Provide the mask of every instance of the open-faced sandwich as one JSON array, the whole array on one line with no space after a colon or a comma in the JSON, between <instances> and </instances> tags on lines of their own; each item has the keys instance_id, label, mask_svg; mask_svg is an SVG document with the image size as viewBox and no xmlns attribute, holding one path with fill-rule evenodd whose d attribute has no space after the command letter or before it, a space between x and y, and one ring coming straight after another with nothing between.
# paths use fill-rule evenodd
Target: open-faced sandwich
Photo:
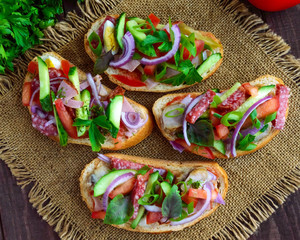
<instances>
[{"instance_id":1,"label":"open-faced sandwich","mask_svg":"<svg viewBox=\"0 0 300 240\"><path fill-rule=\"evenodd\" d=\"M147 19L143 19L136 17L128 17L125 12L120 15L112 15L99 19L92 24L84 39L84 45L87 53L95 63L94 71L98 74L105 72L111 81L118 85L123 87L128 90L150 92L167 92L185 88L198 83L212 75L221 64L223 55L223 48L220 41L210 32L196 31L180 21L172 23L160 24L160 19L151 13Z\"/></svg>"},{"instance_id":2,"label":"open-faced sandwich","mask_svg":"<svg viewBox=\"0 0 300 240\"><path fill-rule=\"evenodd\" d=\"M28 72L25 78L23 89L22 100L24 106L27 106L32 118L32 126L42 133L59 142L64 147L68 142L78 144L91 145L93 151L99 151L101 148L114 150L127 148L137 144L144 139L151 133L153 126L153 120L148 110L143 106L123 96L125 91L121 87L111 90L101 83L101 77L97 75L93 78L91 74L86 74L55 53L49 52L33 59L28 66Z\"/></svg>"},{"instance_id":3,"label":"open-faced sandwich","mask_svg":"<svg viewBox=\"0 0 300 240\"><path fill-rule=\"evenodd\" d=\"M157 100L153 107L153 112L157 123L162 133L170 142L175 149L181 152L185 150L211 159L216 158L225 158L241 156L255 151L261 148L269 142L284 126L288 111L289 88L285 86L282 80L269 75L265 75L251 82L242 84L236 83L228 90L219 91L218 89L213 89L203 93L191 93L169 94Z\"/></svg>"},{"instance_id":4,"label":"open-faced sandwich","mask_svg":"<svg viewBox=\"0 0 300 240\"><path fill-rule=\"evenodd\" d=\"M104 223L128 230L140 232L159 233L177 231L193 225L216 210L220 204L225 204L224 200L228 187L228 180L226 172L216 163L212 162L183 162L185 163L118 154L109 154L103 155L99 154L98 158L87 164L80 177L80 188L82 197L92 214L92 218L99 219L103 219Z\"/></svg>"}]
</instances>

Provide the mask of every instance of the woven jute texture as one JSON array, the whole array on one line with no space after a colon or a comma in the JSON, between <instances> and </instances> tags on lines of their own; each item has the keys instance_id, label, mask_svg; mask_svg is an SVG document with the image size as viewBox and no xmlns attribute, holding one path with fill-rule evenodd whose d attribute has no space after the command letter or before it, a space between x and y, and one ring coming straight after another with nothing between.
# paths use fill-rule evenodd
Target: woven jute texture
<instances>
[{"instance_id":1,"label":"woven jute texture","mask_svg":"<svg viewBox=\"0 0 300 240\"><path fill-rule=\"evenodd\" d=\"M290 48L280 37L271 32L261 19L250 13L239 1L175 0L171 1L163 0L127 0L120 2L112 0L86 0L84 5L80 6L82 14L70 13L66 20L47 30L44 45L35 48L16 60L16 71L0 78L0 158L5 161L22 187L34 183L29 195L29 200L39 213L58 233L62 239L215 239L247 238L256 230L260 223L270 216L289 194L300 187L299 148L300 117L299 112L299 89L298 85L300 70L300 64L293 56L287 55ZM262 149L250 155L235 159L215 160L227 171L229 178L229 189L226 199L226 205L220 207L214 213L197 224L183 231L166 234L154 235L130 232L102 224L101 221L91 219L89 211L81 199L78 179L84 166L97 156L88 146L70 145L64 148L42 135L32 127L29 112L21 105L21 91L27 65L31 58L46 51L54 50L86 72L92 72L93 63L83 49L83 37L92 22L99 17L111 13L120 13L124 11L130 16L146 17L151 11L161 18L161 23L166 23L170 16L173 21L180 20L197 29L213 32L221 41L224 47L224 62L211 78L200 84L182 91L204 91L210 88L226 89L238 81L242 83L253 80L261 75L269 74L282 78L291 89L289 116L284 130ZM153 132L146 140L131 148L120 152L127 154L165 159L172 161L205 160L193 154L175 152L156 127ZM155 100L164 94L127 92L127 96L151 109ZM112 88L116 87L104 76L104 84Z\"/></svg>"}]
</instances>

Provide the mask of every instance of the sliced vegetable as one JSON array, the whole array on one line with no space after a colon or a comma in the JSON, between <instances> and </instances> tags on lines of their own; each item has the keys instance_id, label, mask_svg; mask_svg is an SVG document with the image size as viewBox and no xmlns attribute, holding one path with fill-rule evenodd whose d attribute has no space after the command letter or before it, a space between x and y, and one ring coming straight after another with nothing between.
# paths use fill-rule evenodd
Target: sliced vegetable
<instances>
[{"instance_id":1,"label":"sliced vegetable","mask_svg":"<svg viewBox=\"0 0 300 240\"><path fill-rule=\"evenodd\" d=\"M142 42L145 38L146 40L146 34L142 31L141 30L141 26L139 26L139 25L135 20L131 20L126 23L126 26L128 30L133 36L137 41Z\"/></svg>"},{"instance_id":2,"label":"sliced vegetable","mask_svg":"<svg viewBox=\"0 0 300 240\"><path fill-rule=\"evenodd\" d=\"M182 212L182 203L181 199L177 185L173 185L171 188L170 192L167 194L162 204L162 215L165 217L171 218L175 218L180 216Z\"/></svg>"},{"instance_id":3,"label":"sliced vegetable","mask_svg":"<svg viewBox=\"0 0 300 240\"><path fill-rule=\"evenodd\" d=\"M190 197L201 199L207 199L207 192L203 189L198 189L190 188L187 194ZM211 201L213 201L217 198L218 192L216 190L212 190L214 191L211 191L212 196L211 197Z\"/></svg>"},{"instance_id":4,"label":"sliced vegetable","mask_svg":"<svg viewBox=\"0 0 300 240\"><path fill-rule=\"evenodd\" d=\"M193 197L189 197L188 194L184 194L186 195L182 196L182 201L186 203L187 204L193 203L193 205L195 208L198 202L198 199Z\"/></svg>"},{"instance_id":5,"label":"sliced vegetable","mask_svg":"<svg viewBox=\"0 0 300 240\"><path fill-rule=\"evenodd\" d=\"M122 12L116 22L116 37L119 45L121 49L124 49L124 45L123 44L122 39L124 35L125 23L126 18L126 14L124 11L123 14Z\"/></svg>"},{"instance_id":6,"label":"sliced vegetable","mask_svg":"<svg viewBox=\"0 0 300 240\"><path fill-rule=\"evenodd\" d=\"M160 19L152 13L150 14L149 14L148 18L149 18L155 28L156 28L160 21Z\"/></svg>"},{"instance_id":7,"label":"sliced vegetable","mask_svg":"<svg viewBox=\"0 0 300 240\"><path fill-rule=\"evenodd\" d=\"M146 65L144 68L144 73L149 76L154 76L157 65Z\"/></svg>"},{"instance_id":8,"label":"sliced vegetable","mask_svg":"<svg viewBox=\"0 0 300 240\"><path fill-rule=\"evenodd\" d=\"M202 147L195 144L191 144L190 146L187 145L184 139L179 139L181 138L175 140L175 142L179 144L185 148L187 150L198 155L211 159L213 159L215 158L212 152L209 147Z\"/></svg>"},{"instance_id":9,"label":"sliced vegetable","mask_svg":"<svg viewBox=\"0 0 300 240\"><path fill-rule=\"evenodd\" d=\"M145 87L146 85L147 84L141 81L141 80L136 78L132 76L118 75L112 74L111 76L122 83L128 85L128 86L137 87Z\"/></svg>"},{"instance_id":10,"label":"sliced vegetable","mask_svg":"<svg viewBox=\"0 0 300 240\"><path fill-rule=\"evenodd\" d=\"M93 31L89 36L88 39L88 41L90 48L92 51L96 56L100 56L102 52L102 44L101 40L99 36L96 32Z\"/></svg>"},{"instance_id":11,"label":"sliced vegetable","mask_svg":"<svg viewBox=\"0 0 300 240\"><path fill-rule=\"evenodd\" d=\"M68 61L63 59L62 61L61 59L61 65L63 72L66 76L68 76L70 68L74 66L75 65L73 65Z\"/></svg>"},{"instance_id":12,"label":"sliced vegetable","mask_svg":"<svg viewBox=\"0 0 300 240\"><path fill-rule=\"evenodd\" d=\"M159 221L163 217L161 211L159 212L149 211L151 210L146 209L148 212L146 216L146 222L147 224L151 224ZM148 208L150 207L148 206L147 206Z\"/></svg>"},{"instance_id":13,"label":"sliced vegetable","mask_svg":"<svg viewBox=\"0 0 300 240\"><path fill-rule=\"evenodd\" d=\"M222 55L219 53L215 53L213 54L206 59L197 69L198 74L202 77L222 58Z\"/></svg>"},{"instance_id":14,"label":"sliced vegetable","mask_svg":"<svg viewBox=\"0 0 300 240\"><path fill-rule=\"evenodd\" d=\"M225 155L226 151L225 145L223 141L221 140L215 140L213 146L214 148L220 152Z\"/></svg>"},{"instance_id":15,"label":"sliced vegetable","mask_svg":"<svg viewBox=\"0 0 300 240\"><path fill-rule=\"evenodd\" d=\"M28 72L29 72L33 74L37 74L38 72L38 63L34 61L31 61L28 65L28 70L27 68Z\"/></svg>"},{"instance_id":16,"label":"sliced vegetable","mask_svg":"<svg viewBox=\"0 0 300 240\"><path fill-rule=\"evenodd\" d=\"M179 144L175 141L170 141L171 146L172 144L173 149L179 151L181 154L183 152L185 148L181 145Z\"/></svg>"},{"instance_id":17,"label":"sliced vegetable","mask_svg":"<svg viewBox=\"0 0 300 240\"><path fill-rule=\"evenodd\" d=\"M79 118L84 120L88 120L89 116L89 107L91 99L91 96L89 91L85 89L81 93L81 100L83 101L83 105L81 111L81 116ZM86 126L82 126L78 128L77 129L78 137L83 136L85 134L86 130Z\"/></svg>"},{"instance_id":18,"label":"sliced vegetable","mask_svg":"<svg viewBox=\"0 0 300 240\"><path fill-rule=\"evenodd\" d=\"M102 219L102 221L105 217L106 213L106 211L98 211L96 212L92 212L92 218L95 219Z\"/></svg>"},{"instance_id":19,"label":"sliced vegetable","mask_svg":"<svg viewBox=\"0 0 300 240\"><path fill-rule=\"evenodd\" d=\"M40 102L42 107L44 111L49 112L53 110L50 94L50 81L48 69L47 64L39 57L37 57L38 61L39 74L40 88Z\"/></svg>"},{"instance_id":20,"label":"sliced vegetable","mask_svg":"<svg viewBox=\"0 0 300 240\"><path fill-rule=\"evenodd\" d=\"M121 117L123 122L127 128L133 129L137 129L145 125L145 124L148 120L148 115L146 115L146 119L145 120L141 120L140 115L139 113L131 112L122 112L122 113Z\"/></svg>"},{"instance_id":21,"label":"sliced vegetable","mask_svg":"<svg viewBox=\"0 0 300 240\"><path fill-rule=\"evenodd\" d=\"M232 87L220 96L221 102L223 102L231 95L236 91L238 90L238 88L242 85L238 82L236 82Z\"/></svg>"},{"instance_id":22,"label":"sliced vegetable","mask_svg":"<svg viewBox=\"0 0 300 240\"><path fill-rule=\"evenodd\" d=\"M228 127L222 124L220 124L216 126L215 125L217 137L221 139L226 139L229 133L229 131Z\"/></svg>"},{"instance_id":23,"label":"sliced vegetable","mask_svg":"<svg viewBox=\"0 0 300 240\"><path fill-rule=\"evenodd\" d=\"M244 83L242 86L246 91L247 94L253 96L253 97L257 96L258 92L258 88L257 86L253 86L249 83Z\"/></svg>"},{"instance_id":24,"label":"sliced vegetable","mask_svg":"<svg viewBox=\"0 0 300 240\"><path fill-rule=\"evenodd\" d=\"M108 119L111 123L112 125L111 134L113 138L116 138L120 127L120 122L122 111L123 100L124 96L120 95L116 95L113 99L111 99L108 105L106 113Z\"/></svg>"},{"instance_id":25,"label":"sliced vegetable","mask_svg":"<svg viewBox=\"0 0 300 240\"><path fill-rule=\"evenodd\" d=\"M26 82L23 84L22 97L22 104L25 106L30 106L30 102L32 94L31 82Z\"/></svg>"}]
</instances>

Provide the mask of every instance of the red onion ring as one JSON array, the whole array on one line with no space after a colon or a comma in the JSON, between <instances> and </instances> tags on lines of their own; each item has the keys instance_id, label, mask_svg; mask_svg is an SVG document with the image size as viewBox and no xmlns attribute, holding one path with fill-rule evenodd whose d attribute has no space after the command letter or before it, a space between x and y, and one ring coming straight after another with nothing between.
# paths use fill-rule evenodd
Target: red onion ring
<instances>
[{"instance_id":1,"label":"red onion ring","mask_svg":"<svg viewBox=\"0 0 300 240\"><path fill-rule=\"evenodd\" d=\"M179 144L175 141L169 141L173 148L175 150L179 151L181 153L186 149L181 145Z\"/></svg>"},{"instance_id":2,"label":"red onion ring","mask_svg":"<svg viewBox=\"0 0 300 240\"><path fill-rule=\"evenodd\" d=\"M113 60L108 64L112 67L116 67L117 68L122 66L129 62L132 58L133 55L135 51L135 41L132 35L128 30L123 37L122 40L124 47L123 51L119 59L117 60Z\"/></svg>"},{"instance_id":3,"label":"red onion ring","mask_svg":"<svg viewBox=\"0 0 300 240\"><path fill-rule=\"evenodd\" d=\"M231 154L233 157L236 157L236 142L238 135L239 132L242 126L246 120L253 110L255 110L258 106L272 98L271 96L266 96L252 105L246 112L242 118L237 124L232 136L231 140L231 144L230 148Z\"/></svg>"},{"instance_id":4,"label":"red onion ring","mask_svg":"<svg viewBox=\"0 0 300 240\"><path fill-rule=\"evenodd\" d=\"M203 95L201 95L197 97L190 102L190 103L187 107L185 111L183 122L183 131L184 139L189 147L191 144L189 140L188 141L187 130L187 124L186 117L187 115L200 100L201 99Z\"/></svg>"},{"instance_id":5,"label":"red onion ring","mask_svg":"<svg viewBox=\"0 0 300 240\"><path fill-rule=\"evenodd\" d=\"M134 177L134 174L131 172L127 173L126 173L114 179L111 183L107 188L103 196L103 200L102 198L103 204L103 208L106 212L107 209L108 203L108 198L110 193L114 188L123 183L127 181L133 177Z\"/></svg>"},{"instance_id":6,"label":"red onion ring","mask_svg":"<svg viewBox=\"0 0 300 240\"><path fill-rule=\"evenodd\" d=\"M36 95L36 94L40 89L40 87L38 87L33 93L30 100L30 104L29 104L31 108L35 95Z\"/></svg>"},{"instance_id":7,"label":"red onion ring","mask_svg":"<svg viewBox=\"0 0 300 240\"><path fill-rule=\"evenodd\" d=\"M146 119L143 121L141 121L139 113L131 112L123 112L122 111L121 118L126 127L130 129L137 129L143 126L148 120L148 115L146 115ZM134 115L135 119L132 119Z\"/></svg>"},{"instance_id":8,"label":"red onion ring","mask_svg":"<svg viewBox=\"0 0 300 240\"><path fill-rule=\"evenodd\" d=\"M207 197L204 204L203 205L199 211L194 214L187 217L180 221L176 222L172 222L169 224L173 226L185 224L190 222L200 217L205 211L208 207L210 203L212 195L212 190L210 184L205 184L203 188L207 193ZM198 205L202 204L199 201L196 207L197 210Z\"/></svg>"},{"instance_id":9,"label":"red onion ring","mask_svg":"<svg viewBox=\"0 0 300 240\"><path fill-rule=\"evenodd\" d=\"M111 159L108 157L102 154L98 153L98 159L102 160L103 161L106 163L110 164L111 163Z\"/></svg>"},{"instance_id":10,"label":"red onion ring","mask_svg":"<svg viewBox=\"0 0 300 240\"><path fill-rule=\"evenodd\" d=\"M153 172L154 172L158 171L161 176L163 176L167 171L165 169L157 168L153 168Z\"/></svg>"},{"instance_id":11,"label":"red onion ring","mask_svg":"<svg viewBox=\"0 0 300 240\"><path fill-rule=\"evenodd\" d=\"M143 205L143 206L147 211L152 212L161 212L161 208L155 205Z\"/></svg>"},{"instance_id":12,"label":"red onion ring","mask_svg":"<svg viewBox=\"0 0 300 240\"><path fill-rule=\"evenodd\" d=\"M219 192L215 200L214 201L215 203L219 203L220 204L225 205L225 202L222 197L220 193Z\"/></svg>"},{"instance_id":13,"label":"red onion ring","mask_svg":"<svg viewBox=\"0 0 300 240\"><path fill-rule=\"evenodd\" d=\"M32 105L31 108L31 112L38 115L40 118L45 119L48 115L48 113L44 112L39 105Z\"/></svg>"},{"instance_id":14,"label":"red onion ring","mask_svg":"<svg viewBox=\"0 0 300 240\"><path fill-rule=\"evenodd\" d=\"M173 31L174 35L174 42L171 50L165 55L161 57L152 59L148 59L143 57L141 60L141 64L148 65L154 65L162 63L167 61L174 56L179 48L181 36L180 30L178 26L177 25L173 25L171 29Z\"/></svg>"},{"instance_id":15,"label":"red onion ring","mask_svg":"<svg viewBox=\"0 0 300 240\"><path fill-rule=\"evenodd\" d=\"M100 103L99 97L95 83L93 78L91 74L89 73L87 73L86 75L90 86L91 86L92 92L95 99L95 100L100 107L101 105L101 101Z\"/></svg>"}]
</instances>

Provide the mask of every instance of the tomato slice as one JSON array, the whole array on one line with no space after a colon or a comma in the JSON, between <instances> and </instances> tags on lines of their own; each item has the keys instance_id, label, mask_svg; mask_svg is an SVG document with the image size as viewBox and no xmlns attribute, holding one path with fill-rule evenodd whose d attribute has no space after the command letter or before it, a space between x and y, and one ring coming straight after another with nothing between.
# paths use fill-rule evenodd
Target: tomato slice
<instances>
[{"instance_id":1,"label":"tomato slice","mask_svg":"<svg viewBox=\"0 0 300 240\"><path fill-rule=\"evenodd\" d=\"M128 76L122 75L118 75L112 74L114 75L110 75L119 81L129 86L136 87L143 87L147 85L139 79L135 78L131 75L126 75Z\"/></svg>"},{"instance_id":2,"label":"tomato slice","mask_svg":"<svg viewBox=\"0 0 300 240\"><path fill-rule=\"evenodd\" d=\"M144 68L144 73L149 76L154 76L156 67L158 65L146 65Z\"/></svg>"},{"instance_id":3,"label":"tomato slice","mask_svg":"<svg viewBox=\"0 0 300 240\"><path fill-rule=\"evenodd\" d=\"M95 219L102 219L102 221L105 217L106 213L105 211L98 211L96 212L92 212L92 218Z\"/></svg>"},{"instance_id":4,"label":"tomato slice","mask_svg":"<svg viewBox=\"0 0 300 240\"><path fill-rule=\"evenodd\" d=\"M75 66L68 61L63 59L61 62L62 69L65 75L68 76L69 71L72 66Z\"/></svg>"},{"instance_id":5,"label":"tomato slice","mask_svg":"<svg viewBox=\"0 0 300 240\"><path fill-rule=\"evenodd\" d=\"M109 195L110 198L112 199L119 194L121 194L125 195L132 191L133 188L136 181L136 177L135 179L134 177L130 179L122 184L118 186L112 191L111 192Z\"/></svg>"},{"instance_id":6,"label":"tomato slice","mask_svg":"<svg viewBox=\"0 0 300 240\"><path fill-rule=\"evenodd\" d=\"M122 139L126 131L125 125L124 125L122 121L121 120L119 129L116 139L112 138L114 142L115 146L115 150L121 149L120 148L122 145Z\"/></svg>"},{"instance_id":7,"label":"tomato slice","mask_svg":"<svg viewBox=\"0 0 300 240\"><path fill-rule=\"evenodd\" d=\"M56 99L55 102L55 106L57 110L58 115L61 121L63 126L68 134L71 138L78 138L77 134L77 130L75 126L73 126L73 120L70 114L67 110L63 103L62 99Z\"/></svg>"},{"instance_id":8,"label":"tomato slice","mask_svg":"<svg viewBox=\"0 0 300 240\"><path fill-rule=\"evenodd\" d=\"M209 119L211 120L212 124L212 126L216 126L216 125L220 124L220 119L214 116L214 113L218 113L214 110L216 109L209 109Z\"/></svg>"},{"instance_id":9,"label":"tomato slice","mask_svg":"<svg viewBox=\"0 0 300 240\"><path fill-rule=\"evenodd\" d=\"M207 192L205 190L201 189L196 189L190 188L187 194L185 194L189 196L187 197L202 199L206 199L207 197ZM212 201L215 200L218 194L217 190L215 188L212 192L212 199L211 199Z\"/></svg>"},{"instance_id":10,"label":"tomato slice","mask_svg":"<svg viewBox=\"0 0 300 240\"><path fill-rule=\"evenodd\" d=\"M215 158L212 152L209 147L202 147L195 144L191 144L190 146L187 145L184 139L176 139L175 142L179 144L185 148L187 150L193 153L210 159L214 159Z\"/></svg>"},{"instance_id":11,"label":"tomato slice","mask_svg":"<svg viewBox=\"0 0 300 240\"><path fill-rule=\"evenodd\" d=\"M34 61L31 61L28 65L28 72L32 73L33 74L37 74L38 72L38 63Z\"/></svg>"},{"instance_id":12,"label":"tomato slice","mask_svg":"<svg viewBox=\"0 0 300 240\"><path fill-rule=\"evenodd\" d=\"M188 194L186 194L182 197L182 201L186 203L186 204L190 204L192 201L194 204L194 206L195 208L198 202L198 199L193 197L189 197Z\"/></svg>"},{"instance_id":13,"label":"tomato slice","mask_svg":"<svg viewBox=\"0 0 300 240\"><path fill-rule=\"evenodd\" d=\"M22 95L22 104L25 106L29 106L30 104L31 94L32 96L31 82L25 82L23 86Z\"/></svg>"},{"instance_id":14,"label":"tomato slice","mask_svg":"<svg viewBox=\"0 0 300 240\"><path fill-rule=\"evenodd\" d=\"M229 131L228 127L222 124L220 124L216 126L215 125L216 131L217 136L221 139L226 139L229 133Z\"/></svg>"},{"instance_id":15,"label":"tomato slice","mask_svg":"<svg viewBox=\"0 0 300 240\"><path fill-rule=\"evenodd\" d=\"M174 98L172 100L166 104L166 106L170 106L172 104L176 102L176 103L179 102L184 99L187 95L188 94L184 95L181 95Z\"/></svg>"},{"instance_id":16,"label":"tomato slice","mask_svg":"<svg viewBox=\"0 0 300 240\"><path fill-rule=\"evenodd\" d=\"M246 91L247 94L253 96L257 96L258 94L258 88L257 86L253 86L249 83L246 83L242 84L242 86Z\"/></svg>"},{"instance_id":17,"label":"tomato slice","mask_svg":"<svg viewBox=\"0 0 300 240\"><path fill-rule=\"evenodd\" d=\"M154 27L157 27L158 23L159 25L160 19L152 13L148 16L152 23L153 23Z\"/></svg>"},{"instance_id":18,"label":"tomato slice","mask_svg":"<svg viewBox=\"0 0 300 240\"><path fill-rule=\"evenodd\" d=\"M163 218L162 213L160 212L148 212L146 216L146 222L147 224L151 224L157 222L162 218Z\"/></svg>"}]
</instances>

